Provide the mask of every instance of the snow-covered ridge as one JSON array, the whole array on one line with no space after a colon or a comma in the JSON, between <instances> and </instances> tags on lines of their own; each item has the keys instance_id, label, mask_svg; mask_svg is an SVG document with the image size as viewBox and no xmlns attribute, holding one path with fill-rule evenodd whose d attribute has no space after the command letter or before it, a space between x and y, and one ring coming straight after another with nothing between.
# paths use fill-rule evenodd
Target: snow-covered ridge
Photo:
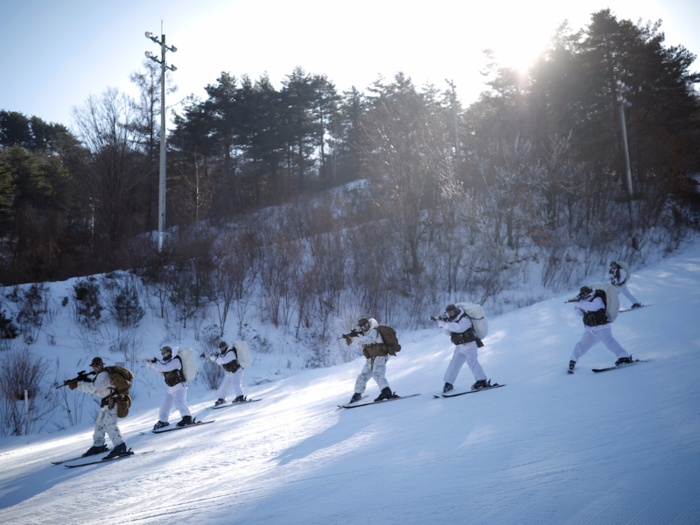
<instances>
[{"instance_id":1,"label":"snow-covered ridge","mask_svg":"<svg viewBox=\"0 0 700 525\"><path fill-rule=\"evenodd\" d=\"M615 357L600 344L581 359L573 376L566 374L569 353L583 332L580 320L565 302L567 294L492 319L480 360L489 378L507 387L453 399L434 399L453 348L437 328L399 333L402 353L389 361L387 377L396 393L422 395L399 402L347 411L335 407L349 399L362 359L326 369L312 369L251 387L253 371L246 378L246 393L264 401L212 412L213 393L202 388L190 391L190 407L198 418L217 421L212 425L157 436L138 433L152 427L166 387L153 377L151 384L141 384L130 416L119 424L128 446L137 451L155 450L150 454L70 471L49 461L78 455L91 444L92 424L88 421L60 432L0 439L0 522L5 523L222 523L347 524L375 522L410 524L441 523L511 523L526 524L567 523L692 524L700 517L700 416L697 385L700 339L700 244L695 244L656 265L635 273L629 289L649 307L619 316L612 329L617 340L636 357L651 361L606 374L593 374L589 369L611 365ZM465 366L456 382L457 389L468 388L473 379ZM374 395L377 387L370 381L367 394ZM168 334L152 334L154 341Z\"/></svg>"}]
</instances>

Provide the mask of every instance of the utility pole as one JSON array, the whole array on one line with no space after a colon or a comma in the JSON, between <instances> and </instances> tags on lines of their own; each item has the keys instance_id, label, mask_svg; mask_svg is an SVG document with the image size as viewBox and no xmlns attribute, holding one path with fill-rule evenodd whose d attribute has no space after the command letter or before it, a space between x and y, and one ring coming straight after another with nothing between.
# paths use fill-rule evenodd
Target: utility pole
<instances>
[{"instance_id":1,"label":"utility pole","mask_svg":"<svg viewBox=\"0 0 700 525\"><path fill-rule=\"evenodd\" d=\"M454 164L456 173L458 163L459 163L461 155L460 149L459 132L458 119L456 99L456 91L455 86L453 81L449 81L445 80L451 88L451 104L452 108L454 125L455 141L455 159Z\"/></svg>"},{"instance_id":2,"label":"utility pole","mask_svg":"<svg viewBox=\"0 0 700 525\"><path fill-rule=\"evenodd\" d=\"M145 36L161 46L161 59L156 58L149 50L145 52L146 57L161 65L161 125L159 175L158 238L158 250L162 252L164 238L165 226L166 200L166 144L165 140L166 124L165 82L166 78L166 70L170 70L174 72L178 69L173 65L168 66L166 62L166 51L177 52L176 46L166 46L166 35L162 33L160 40L150 32L146 32Z\"/></svg>"},{"instance_id":3,"label":"utility pole","mask_svg":"<svg viewBox=\"0 0 700 525\"><path fill-rule=\"evenodd\" d=\"M634 195L633 191L631 173L625 116L624 111L625 105L631 105L625 98L623 93L628 88L625 84L618 80L618 101L620 116L626 171L627 185L629 201L629 207L631 222L631 229L632 243L635 250L639 250L639 245L637 229L637 222L636 211L634 205Z\"/></svg>"}]
</instances>

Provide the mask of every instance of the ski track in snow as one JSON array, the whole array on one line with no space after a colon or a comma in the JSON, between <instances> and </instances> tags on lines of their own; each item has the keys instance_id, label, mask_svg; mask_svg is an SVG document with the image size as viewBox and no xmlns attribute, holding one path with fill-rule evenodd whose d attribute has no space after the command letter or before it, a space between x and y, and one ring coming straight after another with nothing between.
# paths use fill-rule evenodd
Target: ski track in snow
<instances>
[{"instance_id":1,"label":"ski track in snow","mask_svg":"<svg viewBox=\"0 0 700 525\"><path fill-rule=\"evenodd\" d=\"M656 306L618 317L612 333L635 357L654 360L608 374L593 374L591 368L609 366L616 358L600 343L579 360L574 376L565 373L570 353L583 332L580 322L562 296L494 319L479 358L489 378L509 387L451 399L434 399L453 348L437 329L399 335L403 348L399 356L390 360L387 375L393 390L403 396L421 392L415 399L342 411L335 405L348 401L363 360L328 369L312 370L245 390L247 395L265 399L233 410L211 411L212 391L190 396L192 415L217 422L203 427L158 435L137 433L152 427L164 388L151 393L150 407L140 408L136 398L130 417L119 424L128 446L136 451L155 450L152 454L76 469L50 465L50 461L77 455L91 443L92 426L88 423L70 431L0 440L0 521L4 524L104 523L177 524L354 524L378 522L393 524L467 523L474 524L697 524L700 516L700 396L697 386L700 339L700 242L673 258L634 274L630 286L636 295ZM467 389L474 379L465 364L455 388ZM371 380L366 394L373 397L378 390Z\"/></svg>"}]
</instances>

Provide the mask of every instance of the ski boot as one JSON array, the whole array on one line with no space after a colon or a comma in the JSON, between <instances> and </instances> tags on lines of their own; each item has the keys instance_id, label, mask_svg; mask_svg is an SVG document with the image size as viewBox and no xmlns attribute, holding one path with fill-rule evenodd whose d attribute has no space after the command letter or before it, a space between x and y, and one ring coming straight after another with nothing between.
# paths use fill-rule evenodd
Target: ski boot
<instances>
[{"instance_id":1,"label":"ski boot","mask_svg":"<svg viewBox=\"0 0 700 525\"><path fill-rule=\"evenodd\" d=\"M194 424L192 417L188 415L189 416L184 416L181 421L177 423L177 427L182 427Z\"/></svg>"},{"instance_id":2,"label":"ski boot","mask_svg":"<svg viewBox=\"0 0 700 525\"><path fill-rule=\"evenodd\" d=\"M362 394L360 393L354 393L349 403L347 404L351 404L356 402L360 400L362 396Z\"/></svg>"},{"instance_id":3,"label":"ski boot","mask_svg":"<svg viewBox=\"0 0 700 525\"><path fill-rule=\"evenodd\" d=\"M640 307L642 306L641 303L634 303L631 307L631 309L635 309Z\"/></svg>"},{"instance_id":4,"label":"ski boot","mask_svg":"<svg viewBox=\"0 0 700 525\"><path fill-rule=\"evenodd\" d=\"M161 428L166 427L169 425L169 422L158 421L155 425L154 424L153 430L156 430Z\"/></svg>"},{"instance_id":5,"label":"ski boot","mask_svg":"<svg viewBox=\"0 0 700 525\"><path fill-rule=\"evenodd\" d=\"M218 406L225 403L225 399L223 398L219 398L215 403L214 407L215 406Z\"/></svg>"},{"instance_id":6,"label":"ski boot","mask_svg":"<svg viewBox=\"0 0 700 525\"><path fill-rule=\"evenodd\" d=\"M571 360L569 363L569 371L572 372L573 372L574 369L576 364L576 361Z\"/></svg>"},{"instance_id":7,"label":"ski boot","mask_svg":"<svg viewBox=\"0 0 700 525\"><path fill-rule=\"evenodd\" d=\"M376 402L391 399L401 397L393 393L389 387L386 387L381 390L379 397L374 400Z\"/></svg>"},{"instance_id":8,"label":"ski boot","mask_svg":"<svg viewBox=\"0 0 700 525\"><path fill-rule=\"evenodd\" d=\"M245 396L241 395L239 396L237 396L232 402L233 404L238 403L245 402L246 400Z\"/></svg>"},{"instance_id":9,"label":"ski boot","mask_svg":"<svg viewBox=\"0 0 700 525\"><path fill-rule=\"evenodd\" d=\"M447 393L454 389L453 384L447 383L446 382L443 388L443 393Z\"/></svg>"},{"instance_id":10,"label":"ski boot","mask_svg":"<svg viewBox=\"0 0 700 525\"><path fill-rule=\"evenodd\" d=\"M488 384L486 380L478 380L477 382L472 385L471 389L473 390L477 390L485 388L491 385L489 384Z\"/></svg>"},{"instance_id":11,"label":"ski boot","mask_svg":"<svg viewBox=\"0 0 700 525\"><path fill-rule=\"evenodd\" d=\"M128 455L127 453L127 449L125 443L121 443L121 444L116 446L103 460L107 460L112 459L116 457Z\"/></svg>"},{"instance_id":12,"label":"ski boot","mask_svg":"<svg viewBox=\"0 0 700 525\"><path fill-rule=\"evenodd\" d=\"M628 364L633 362L631 354L630 356L626 358L622 358L618 359L615 363L615 366L618 366L622 364Z\"/></svg>"},{"instance_id":13,"label":"ski boot","mask_svg":"<svg viewBox=\"0 0 700 525\"><path fill-rule=\"evenodd\" d=\"M106 445L103 445L99 446L93 446L81 456L85 457L94 455L106 452L108 451L108 447Z\"/></svg>"}]
</instances>

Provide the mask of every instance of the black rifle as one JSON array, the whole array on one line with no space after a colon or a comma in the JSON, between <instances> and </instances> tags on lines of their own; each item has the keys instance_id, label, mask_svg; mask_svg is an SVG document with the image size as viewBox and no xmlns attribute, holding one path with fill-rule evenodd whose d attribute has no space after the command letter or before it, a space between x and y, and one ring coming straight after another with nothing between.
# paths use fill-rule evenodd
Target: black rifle
<instances>
[{"instance_id":1,"label":"black rifle","mask_svg":"<svg viewBox=\"0 0 700 525\"><path fill-rule=\"evenodd\" d=\"M66 386L73 382L91 382L89 376L95 374L95 372L86 373L84 369L83 371L78 372L78 376L76 378L65 380L63 384L55 388L57 389Z\"/></svg>"},{"instance_id":2,"label":"black rifle","mask_svg":"<svg viewBox=\"0 0 700 525\"><path fill-rule=\"evenodd\" d=\"M347 334L342 334L340 338L338 339L352 338L359 337L361 334L356 330L358 329L353 329Z\"/></svg>"},{"instance_id":3,"label":"black rifle","mask_svg":"<svg viewBox=\"0 0 700 525\"><path fill-rule=\"evenodd\" d=\"M217 357L221 357L222 354L220 353L214 353L210 355L210 357L213 356L219 358ZM200 356L200 358L206 358L208 357L204 354L206 353L201 353Z\"/></svg>"},{"instance_id":4,"label":"black rifle","mask_svg":"<svg viewBox=\"0 0 700 525\"><path fill-rule=\"evenodd\" d=\"M575 297L567 300L565 303L579 302L589 295L590 291L586 293L580 293Z\"/></svg>"},{"instance_id":5,"label":"black rifle","mask_svg":"<svg viewBox=\"0 0 700 525\"><path fill-rule=\"evenodd\" d=\"M435 321L440 321L449 322L450 320L449 316L445 315L441 315L443 316L432 316L431 315L430 320Z\"/></svg>"}]
</instances>

